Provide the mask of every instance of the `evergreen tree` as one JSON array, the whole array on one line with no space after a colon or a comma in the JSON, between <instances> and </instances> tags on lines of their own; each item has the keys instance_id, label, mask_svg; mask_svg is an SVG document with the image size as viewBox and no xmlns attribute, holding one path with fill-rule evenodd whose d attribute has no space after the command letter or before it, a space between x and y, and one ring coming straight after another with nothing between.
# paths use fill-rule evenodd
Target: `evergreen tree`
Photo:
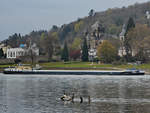
<instances>
[{"instance_id":1,"label":"evergreen tree","mask_svg":"<svg viewBox=\"0 0 150 113\"><path fill-rule=\"evenodd\" d=\"M4 53L2 47L0 50L0 58L3 58L4 57Z\"/></svg>"},{"instance_id":2,"label":"evergreen tree","mask_svg":"<svg viewBox=\"0 0 150 113\"><path fill-rule=\"evenodd\" d=\"M132 56L132 51L130 43L130 39L132 38L127 37L128 32L135 27L135 24L133 18L130 17L128 21L125 35L124 43L126 54L126 60L129 61L131 56Z\"/></svg>"},{"instance_id":3,"label":"evergreen tree","mask_svg":"<svg viewBox=\"0 0 150 113\"><path fill-rule=\"evenodd\" d=\"M85 61L83 62L88 61L88 50L86 38L84 38L84 40L82 50L82 61Z\"/></svg>"},{"instance_id":4,"label":"evergreen tree","mask_svg":"<svg viewBox=\"0 0 150 113\"><path fill-rule=\"evenodd\" d=\"M134 21L132 17L130 17L127 24L126 33L127 34L130 29L135 27L135 25Z\"/></svg>"},{"instance_id":5,"label":"evergreen tree","mask_svg":"<svg viewBox=\"0 0 150 113\"><path fill-rule=\"evenodd\" d=\"M65 41L64 47L62 52L61 59L66 62L67 61L69 61L69 54L67 44Z\"/></svg>"},{"instance_id":6,"label":"evergreen tree","mask_svg":"<svg viewBox=\"0 0 150 113\"><path fill-rule=\"evenodd\" d=\"M91 9L89 13L89 16L94 16L94 9Z\"/></svg>"}]
</instances>

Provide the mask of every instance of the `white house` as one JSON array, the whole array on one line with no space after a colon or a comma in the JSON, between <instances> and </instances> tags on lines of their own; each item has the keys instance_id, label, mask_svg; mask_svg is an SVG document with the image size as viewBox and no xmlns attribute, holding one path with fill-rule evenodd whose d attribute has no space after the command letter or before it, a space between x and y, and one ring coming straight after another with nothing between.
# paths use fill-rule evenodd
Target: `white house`
<instances>
[{"instance_id":1,"label":"white house","mask_svg":"<svg viewBox=\"0 0 150 113\"><path fill-rule=\"evenodd\" d=\"M34 55L35 54L37 56L39 56L39 48L37 48L36 44L34 44L32 45L28 48L26 46L22 46L22 45L18 48L11 48L7 49L7 58L9 59L13 59L17 58L21 56L24 56L29 54L31 53L29 53L31 49Z\"/></svg>"},{"instance_id":2,"label":"white house","mask_svg":"<svg viewBox=\"0 0 150 113\"><path fill-rule=\"evenodd\" d=\"M93 59L97 57L97 50L95 49L89 49L88 54L89 56L89 60L92 61L93 61Z\"/></svg>"},{"instance_id":3,"label":"white house","mask_svg":"<svg viewBox=\"0 0 150 113\"><path fill-rule=\"evenodd\" d=\"M126 30L126 25L124 24L122 28L122 31L119 35L120 40L123 41L124 41Z\"/></svg>"},{"instance_id":4,"label":"white house","mask_svg":"<svg viewBox=\"0 0 150 113\"><path fill-rule=\"evenodd\" d=\"M150 15L149 11L146 11L146 18L149 19L150 19Z\"/></svg>"},{"instance_id":5,"label":"white house","mask_svg":"<svg viewBox=\"0 0 150 113\"><path fill-rule=\"evenodd\" d=\"M21 48L9 48L11 49L7 49L7 58L17 58L18 57L26 55L25 54L25 49Z\"/></svg>"},{"instance_id":6,"label":"white house","mask_svg":"<svg viewBox=\"0 0 150 113\"><path fill-rule=\"evenodd\" d=\"M119 36L120 42L121 40L121 45L118 52L118 55L122 57L122 56L126 55L126 53L124 45L124 41L126 30L126 25L124 24L122 28L122 31Z\"/></svg>"}]
</instances>

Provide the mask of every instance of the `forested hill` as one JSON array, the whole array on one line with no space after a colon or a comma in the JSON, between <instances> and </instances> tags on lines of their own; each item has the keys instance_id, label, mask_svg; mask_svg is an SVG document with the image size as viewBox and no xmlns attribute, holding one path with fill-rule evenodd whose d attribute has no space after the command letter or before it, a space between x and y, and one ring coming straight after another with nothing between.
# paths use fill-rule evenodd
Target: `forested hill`
<instances>
[{"instance_id":1,"label":"forested hill","mask_svg":"<svg viewBox=\"0 0 150 113\"><path fill-rule=\"evenodd\" d=\"M61 43L65 41L64 40L71 42L75 39L73 38L83 38L85 35L85 33L90 32L92 28L92 26L96 23L98 23L102 29L103 33L106 34L110 34L107 36L118 36L121 31L123 24L127 24L126 23L129 17L132 17L136 23L139 23L146 24L150 25L150 23L148 19L146 17L146 11L150 11L150 2L146 2L148 3L136 4L126 7L109 9L103 12L94 12L94 10L91 10L88 15L87 17L82 18L78 18L77 21L72 22L68 24L63 25L60 27L58 27L54 25L50 31L43 31L45 30L37 31L33 31L29 34L24 36L22 36L19 34L15 34L11 36L6 40L2 41L13 47L18 47L20 43L26 43L30 41L30 40L39 44L42 33L49 34L55 34L55 36L57 36Z\"/></svg>"}]
</instances>

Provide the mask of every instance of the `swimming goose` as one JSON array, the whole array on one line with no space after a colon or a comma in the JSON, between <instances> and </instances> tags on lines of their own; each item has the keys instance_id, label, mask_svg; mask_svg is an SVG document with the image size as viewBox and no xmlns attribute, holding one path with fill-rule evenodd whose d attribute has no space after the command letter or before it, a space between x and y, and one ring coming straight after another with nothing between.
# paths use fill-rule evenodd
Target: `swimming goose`
<instances>
[{"instance_id":1,"label":"swimming goose","mask_svg":"<svg viewBox=\"0 0 150 113\"><path fill-rule=\"evenodd\" d=\"M72 96L72 97L65 94L61 97L62 102L63 101L73 101L74 99L74 92Z\"/></svg>"}]
</instances>

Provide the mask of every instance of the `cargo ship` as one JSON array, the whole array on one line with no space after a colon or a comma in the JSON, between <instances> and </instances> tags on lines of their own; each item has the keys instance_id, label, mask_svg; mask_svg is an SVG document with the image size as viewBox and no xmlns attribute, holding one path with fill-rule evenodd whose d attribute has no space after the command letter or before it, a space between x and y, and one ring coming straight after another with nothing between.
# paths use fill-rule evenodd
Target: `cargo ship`
<instances>
[{"instance_id":1,"label":"cargo ship","mask_svg":"<svg viewBox=\"0 0 150 113\"><path fill-rule=\"evenodd\" d=\"M145 73L145 71L140 70L136 69L132 69L120 70L44 70L28 68L7 68L5 69L4 69L3 73L6 74L41 74L56 75L144 75Z\"/></svg>"}]
</instances>

